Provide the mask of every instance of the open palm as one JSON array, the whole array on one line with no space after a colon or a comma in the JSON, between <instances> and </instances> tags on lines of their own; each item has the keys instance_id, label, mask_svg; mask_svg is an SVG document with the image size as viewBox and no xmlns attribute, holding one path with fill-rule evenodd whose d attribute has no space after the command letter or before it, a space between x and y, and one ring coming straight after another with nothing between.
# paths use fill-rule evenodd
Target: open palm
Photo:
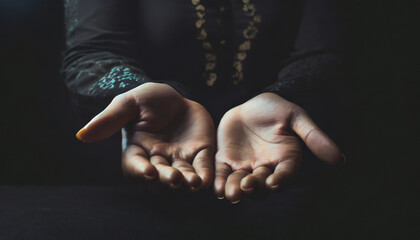
<instances>
[{"instance_id":1,"label":"open palm","mask_svg":"<svg viewBox=\"0 0 420 240\"><path fill-rule=\"evenodd\" d=\"M213 164L215 139L214 126L209 114L200 104L184 98L168 85L155 83L147 83L116 97L106 109L88 123L78 136L81 141L91 142L104 139L121 130L123 134L122 145L123 150L122 167L126 176L132 179L145 178L150 180L158 177L161 182L175 188L184 183L193 190L210 187L213 177Z\"/></svg>"},{"instance_id":2,"label":"open palm","mask_svg":"<svg viewBox=\"0 0 420 240\"><path fill-rule=\"evenodd\" d=\"M269 93L264 93L232 109L225 114L220 123L217 134L218 148L216 156L216 177L214 185L215 194L219 197L226 197L233 202L238 202L244 193L251 193L257 188L267 188L275 190L293 177L300 165L302 158L302 153L298 135L318 158L329 163L335 163L340 161L342 157L341 152L331 139L316 126L303 109L275 94Z\"/></svg>"}]
</instances>

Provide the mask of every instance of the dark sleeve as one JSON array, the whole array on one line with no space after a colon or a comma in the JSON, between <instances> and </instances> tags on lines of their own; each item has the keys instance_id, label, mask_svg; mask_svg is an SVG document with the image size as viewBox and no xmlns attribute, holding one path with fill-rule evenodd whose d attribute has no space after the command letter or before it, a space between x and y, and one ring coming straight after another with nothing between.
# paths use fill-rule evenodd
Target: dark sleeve
<instances>
[{"instance_id":1,"label":"dark sleeve","mask_svg":"<svg viewBox=\"0 0 420 240\"><path fill-rule=\"evenodd\" d=\"M279 73L277 81L265 88L263 92L273 92L293 102L304 105L306 101L310 101L315 92L332 90L343 80L345 56L345 49L347 48L346 37L347 32L344 22L344 6L339 6L338 1L318 0L308 0L303 2L301 13L301 20L293 51L283 64Z\"/></svg>"},{"instance_id":2,"label":"dark sleeve","mask_svg":"<svg viewBox=\"0 0 420 240\"><path fill-rule=\"evenodd\" d=\"M89 117L96 113L106 106L113 97L129 90L144 83L153 81L142 70L141 57L136 44L136 40L141 34L137 32L136 1L122 0L65 0L66 46L62 71L65 82L70 91L74 103L82 115ZM178 83L169 81L164 82L172 86L182 95L187 95L187 91Z\"/></svg>"}]
</instances>

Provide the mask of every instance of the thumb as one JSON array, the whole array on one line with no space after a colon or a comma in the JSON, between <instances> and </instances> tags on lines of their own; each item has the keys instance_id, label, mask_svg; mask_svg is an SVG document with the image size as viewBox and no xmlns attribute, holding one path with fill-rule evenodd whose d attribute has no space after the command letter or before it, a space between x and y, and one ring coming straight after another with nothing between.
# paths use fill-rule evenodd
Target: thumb
<instances>
[{"instance_id":1,"label":"thumb","mask_svg":"<svg viewBox=\"0 0 420 240\"><path fill-rule=\"evenodd\" d=\"M76 134L77 139L84 142L94 142L106 139L118 132L125 126L129 123L139 118L139 109L135 100L131 95L117 95L112 101L103 111L96 116L83 128Z\"/></svg>"},{"instance_id":2,"label":"thumb","mask_svg":"<svg viewBox=\"0 0 420 240\"><path fill-rule=\"evenodd\" d=\"M293 130L297 133L311 151L316 156L321 160L327 163L332 164L342 164L345 162L345 158L342 152L332 140L315 124L306 112L303 109L299 108L293 114L291 121L291 126Z\"/></svg>"}]
</instances>

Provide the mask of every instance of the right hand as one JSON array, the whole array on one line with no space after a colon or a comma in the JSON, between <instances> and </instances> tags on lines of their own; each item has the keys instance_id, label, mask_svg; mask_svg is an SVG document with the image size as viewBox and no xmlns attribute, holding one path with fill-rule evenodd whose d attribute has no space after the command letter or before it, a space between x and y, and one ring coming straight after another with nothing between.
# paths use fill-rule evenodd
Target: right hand
<instances>
[{"instance_id":1,"label":"right hand","mask_svg":"<svg viewBox=\"0 0 420 240\"><path fill-rule=\"evenodd\" d=\"M197 103L181 96L171 87L165 84L153 83L146 83L114 98L107 108L95 117L77 134L77 138L84 142L93 142L105 139L122 130L122 168L125 175L130 179L144 178L150 180L157 178L163 183L175 188L185 184L193 190L208 188L212 182L214 172L213 168L215 145L215 130L211 117L204 107Z\"/></svg>"},{"instance_id":2,"label":"right hand","mask_svg":"<svg viewBox=\"0 0 420 240\"><path fill-rule=\"evenodd\" d=\"M330 164L339 164L344 162L343 154L334 142L318 127L304 110L295 104L286 100L274 93L263 93L228 111L223 117L219 125L217 138L218 150L216 156L216 174L214 186L214 191L219 198L225 197L233 203L238 202L244 194L250 194L259 188L264 189L276 190L285 185L296 175L302 160L302 151L299 136L309 149L321 160Z\"/></svg>"}]
</instances>

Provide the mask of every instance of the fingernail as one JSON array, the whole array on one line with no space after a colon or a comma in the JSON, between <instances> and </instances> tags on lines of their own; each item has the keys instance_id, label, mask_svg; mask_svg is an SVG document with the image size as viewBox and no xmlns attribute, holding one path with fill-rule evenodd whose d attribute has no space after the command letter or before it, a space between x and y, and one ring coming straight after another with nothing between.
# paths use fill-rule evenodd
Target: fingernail
<instances>
[{"instance_id":1,"label":"fingernail","mask_svg":"<svg viewBox=\"0 0 420 240\"><path fill-rule=\"evenodd\" d=\"M155 177L154 175L144 175L145 179L149 181L153 180Z\"/></svg>"},{"instance_id":2,"label":"fingernail","mask_svg":"<svg viewBox=\"0 0 420 240\"><path fill-rule=\"evenodd\" d=\"M254 190L253 187L247 188L241 187L241 189L245 192L249 192Z\"/></svg>"},{"instance_id":3,"label":"fingernail","mask_svg":"<svg viewBox=\"0 0 420 240\"><path fill-rule=\"evenodd\" d=\"M171 188L175 188L175 189L179 187L180 187L181 183L171 183L169 184Z\"/></svg>"},{"instance_id":4,"label":"fingernail","mask_svg":"<svg viewBox=\"0 0 420 240\"><path fill-rule=\"evenodd\" d=\"M81 136L81 135L85 130L85 128L80 129L77 133L76 136L76 138L80 141L82 141Z\"/></svg>"},{"instance_id":5,"label":"fingernail","mask_svg":"<svg viewBox=\"0 0 420 240\"><path fill-rule=\"evenodd\" d=\"M189 181L189 183L190 183L192 187L197 188L199 188L200 187L202 182L200 178L199 181Z\"/></svg>"},{"instance_id":6,"label":"fingernail","mask_svg":"<svg viewBox=\"0 0 420 240\"><path fill-rule=\"evenodd\" d=\"M272 190L277 190L279 187L279 185L274 185L269 188Z\"/></svg>"},{"instance_id":7,"label":"fingernail","mask_svg":"<svg viewBox=\"0 0 420 240\"><path fill-rule=\"evenodd\" d=\"M233 201L230 203L235 204L236 204L240 202L240 199L236 201Z\"/></svg>"},{"instance_id":8,"label":"fingernail","mask_svg":"<svg viewBox=\"0 0 420 240\"><path fill-rule=\"evenodd\" d=\"M224 196L220 196L222 197L216 197L220 200L223 200L224 198Z\"/></svg>"},{"instance_id":9,"label":"fingernail","mask_svg":"<svg viewBox=\"0 0 420 240\"><path fill-rule=\"evenodd\" d=\"M347 161L347 159L345 155L343 153L342 156L342 165L344 165Z\"/></svg>"},{"instance_id":10,"label":"fingernail","mask_svg":"<svg viewBox=\"0 0 420 240\"><path fill-rule=\"evenodd\" d=\"M343 154L342 153L342 157L340 161L337 166L340 167L344 166L346 164L347 160L345 155Z\"/></svg>"}]
</instances>

